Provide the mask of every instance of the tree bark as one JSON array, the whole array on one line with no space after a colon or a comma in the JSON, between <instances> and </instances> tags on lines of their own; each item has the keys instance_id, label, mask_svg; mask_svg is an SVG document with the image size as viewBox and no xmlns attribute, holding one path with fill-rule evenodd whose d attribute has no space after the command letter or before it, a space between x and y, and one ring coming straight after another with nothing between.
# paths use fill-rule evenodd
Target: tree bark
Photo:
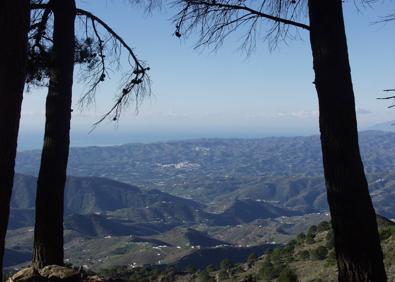
<instances>
[{"instance_id":1,"label":"tree bark","mask_svg":"<svg viewBox=\"0 0 395 282\"><path fill-rule=\"evenodd\" d=\"M51 264L62 265L64 256L63 247L63 223L64 201L64 190L69 149L72 92L74 59L75 35L74 29L76 9L74 0L53 0L49 2L54 15L53 48L52 63L50 71L50 80L46 104L46 120L44 141L37 187L36 210L36 219L34 237L33 266L38 269Z\"/></svg>"},{"instance_id":2,"label":"tree bark","mask_svg":"<svg viewBox=\"0 0 395 282\"><path fill-rule=\"evenodd\" d=\"M0 32L4 41L0 45L0 133L0 234L0 281L3 276L2 269L5 244L5 239L8 222L10 205L14 174L14 169L22 100L26 74L26 64L27 34L29 26L30 18L29 0L3 0L0 12Z\"/></svg>"},{"instance_id":3,"label":"tree bark","mask_svg":"<svg viewBox=\"0 0 395 282\"><path fill-rule=\"evenodd\" d=\"M335 247L339 272L338 281L373 281L382 282L387 281L380 244L375 213L370 196L359 149L356 115L353 88L349 63L341 0L309 0L310 35L315 75L315 85L318 95L320 115L319 119L324 170L328 201L330 209L335 238Z\"/></svg>"}]
</instances>

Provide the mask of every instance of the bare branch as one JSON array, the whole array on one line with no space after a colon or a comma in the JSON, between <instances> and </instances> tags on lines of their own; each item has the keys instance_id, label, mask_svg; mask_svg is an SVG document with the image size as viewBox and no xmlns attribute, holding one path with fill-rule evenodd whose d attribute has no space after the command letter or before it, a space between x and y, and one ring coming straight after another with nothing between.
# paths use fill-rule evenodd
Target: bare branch
<instances>
[{"instance_id":1,"label":"bare branch","mask_svg":"<svg viewBox=\"0 0 395 282\"><path fill-rule=\"evenodd\" d=\"M268 41L270 49L274 49L280 41L284 41L288 38L294 38L288 30L292 27L296 29L308 30L310 29L308 25L297 21L297 19L305 9L304 0L290 0L276 1L262 0L258 1L250 0L177 0L172 5L181 7L175 18L176 29L175 36L180 37L184 34L190 34L192 30L197 29L199 33L199 39L196 45L198 47L205 45L214 45L214 48L218 48L229 35L237 29L242 30L244 39L241 48L246 49L249 53L255 46L260 21L264 20L269 23L266 30L263 34L263 39Z\"/></svg>"},{"instance_id":2,"label":"bare branch","mask_svg":"<svg viewBox=\"0 0 395 282\"><path fill-rule=\"evenodd\" d=\"M132 92L133 94L136 105L136 110L143 97L150 94L150 81L147 72L151 68L146 67L143 62L138 59L133 50L114 30L98 17L87 11L81 9L77 9L77 16L84 16L91 21L92 26L99 45L100 73L97 80L93 84L87 94L83 96L81 101L94 92L100 82L104 81L106 74L106 67L104 58L106 57L104 54L105 46L104 41L98 31L97 24L99 24L110 36L114 41L113 46L114 53L118 55L116 61L119 61L121 55L120 48L118 52L118 45L126 50L129 58L128 61L133 70L130 73L124 76L124 80L121 92L116 98L114 105L110 109L99 121L95 123L95 126L99 124L111 115L114 121L118 120L122 111L122 108L127 105Z\"/></svg>"},{"instance_id":3,"label":"bare branch","mask_svg":"<svg viewBox=\"0 0 395 282\"><path fill-rule=\"evenodd\" d=\"M128 50L129 53L132 57L136 64L139 68L143 68L133 51L123 39L109 26L106 23L96 16L89 12L81 9L77 9L77 15L82 15L87 17L97 22L103 27L105 28L107 32L108 32L121 43L124 48Z\"/></svg>"},{"instance_id":4,"label":"bare branch","mask_svg":"<svg viewBox=\"0 0 395 282\"><path fill-rule=\"evenodd\" d=\"M290 20L281 18L279 17L263 13L263 12L252 9L241 4L242 5L235 5L229 4L219 3L215 1L210 2L208 1L192 0L187 3L190 5L205 5L211 7L221 8L223 9L242 10L247 12L251 15L255 15L259 17L268 19L277 22L284 24L290 25L309 30L310 28L308 25Z\"/></svg>"},{"instance_id":5,"label":"bare branch","mask_svg":"<svg viewBox=\"0 0 395 282\"><path fill-rule=\"evenodd\" d=\"M122 49L126 50L127 56L127 62L130 68L129 72L123 75L120 94L116 95L114 104L94 126L96 126L108 117L111 116L114 121L118 120L124 107L128 105L130 101L134 102L137 109L143 98L150 95L150 81L147 72L151 69L145 66L144 62L138 59L132 48L107 24L102 20L90 12L82 9L76 9L77 16L84 21L83 35L81 39L76 38L76 54L75 63L86 67L81 76L85 83L89 84L89 89L81 98L79 103L82 108L93 101L97 89L100 83L104 81L108 76L108 67L115 64L119 69L122 53ZM39 1L31 5L32 10L44 10L41 21L36 24L36 36L33 35L31 39L39 40L46 39L45 31L46 23L50 15L51 7L50 2L46 4ZM51 52L49 45L44 42L42 50L37 54L37 60L41 60ZM48 65L41 62L43 69L38 69L40 80Z\"/></svg>"},{"instance_id":6,"label":"bare branch","mask_svg":"<svg viewBox=\"0 0 395 282\"><path fill-rule=\"evenodd\" d=\"M98 43L98 50L99 54L98 54L100 62L99 63L99 72L92 75L93 67L90 67L90 76L93 77L89 90L80 98L79 103L83 108L86 100L88 105L93 101L96 91L100 83L103 82L108 74L107 73L105 58L104 50L105 48L103 42L104 42L99 33L97 28L96 23L93 19L90 19L94 34L96 36ZM85 32L86 38L88 38L88 25L87 27L88 18L86 19Z\"/></svg>"},{"instance_id":7,"label":"bare branch","mask_svg":"<svg viewBox=\"0 0 395 282\"><path fill-rule=\"evenodd\" d=\"M395 100L395 96L389 96L385 97L381 97L377 98L379 100L387 100L391 99ZM382 91L386 92L390 92L395 91L395 89L385 89ZM391 108L395 107L395 104L391 105L386 108Z\"/></svg>"},{"instance_id":8,"label":"bare branch","mask_svg":"<svg viewBox=\"0 0 395 282\"><path fill-rule=\"evenodd\" d=\"M146 13L150 14L155 10L159 10L161 9L163 5L163 1L161 0L129 0L128 2L131 4L139 6L139 8L143 8L144 9Z\"/></svg>"},{"instance_id":9,"label":"bare branch","mask_svg":"<svg viewBox=\"0 0 395 282\"><path fill-rule=\"evenodd\" d=\"M31 29L36 29L36 33L34 35L35 42L33 46L33 48L38 47L40 47L41 44L40 43L41 39L45 37L46 33L47 25L51 12L52 11L48 8L47 7L44 11L40 21L36 25L32 26L31 25Z\"/></svg>"}]
</instances>

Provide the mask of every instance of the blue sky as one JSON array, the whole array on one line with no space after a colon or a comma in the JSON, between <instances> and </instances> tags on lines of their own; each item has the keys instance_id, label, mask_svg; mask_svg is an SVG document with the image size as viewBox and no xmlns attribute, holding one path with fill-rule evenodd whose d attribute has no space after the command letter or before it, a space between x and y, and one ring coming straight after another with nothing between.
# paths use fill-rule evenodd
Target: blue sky
<instances>
[{"instance_id":1,"label":"blue sky","mask_svg":"<svg viewBox=\"0 0 395 282\"><path fill-rule=\"evenodd\" d=\"M114 73L111 80L105 83L97 93L96 104L82 112L74 111L72 123L72 144L77 145L118 143L204 137L259 137L271 135L302 135L318 133L318 110L316 94L312 82L314 78L308 34L301 30L301 40L290 41L270 53L265 42L259 42L255 52L248 57L238 50L240 34L236 34L224 43L223 47L214 52L206 49L193 49L195 37L177 39L173 34L174 28L171 19L175 11L164 7L148 16L141 8L129 5L128 1L82 0L77 2L79 7L91 11L106 21L133 47L135 51L151 68L151 73L153 96L145 101L137 116L132 106L123 116L117 126L107 120L92 133L88 134L92 125L111 104L117 87L118 75ZM386 24L371 24L394 9L393 5L380 3L373 8L356 8L350 0L345 6L345 17L359 124L361 130L374 124L395 119L395 111L385 108L390 103L377 100L383 94L382 89L395 87L395 37L394 30L395 22ZM41 146L46 90L33 90L25 95L22 112L20 148ZM74 88L74 102L84 90L78 82L78 70Z\"/></svg>"}]
</instances>

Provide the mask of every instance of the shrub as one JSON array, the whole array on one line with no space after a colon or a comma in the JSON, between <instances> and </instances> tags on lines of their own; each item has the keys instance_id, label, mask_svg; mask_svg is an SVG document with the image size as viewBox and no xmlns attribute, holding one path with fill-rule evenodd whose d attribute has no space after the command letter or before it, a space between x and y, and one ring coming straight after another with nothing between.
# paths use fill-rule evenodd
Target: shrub
<instances>
[{"instance_id":1,"label":"shrub","mask_svg":"<svg viewBox=\"0 0 395 282\"><path fill-rule=\"evenodd\" d=\"M244 264L237 264L230 270L232 270L231 272L232 276L233 274L242 273L246 271L243 265Z\"/></svg>"},{"instance_id":2,"label":"shrub","mask_svg":"<svg viewBox=\"0 0 395 282\"><path fill-rule=\"evenodd\" d=\"M272 259L271 260L275 262L279 262L281 260L282 248L278 247L276 247L273 251L271 255L268 257Z\"/></svg>"},{"instance_id":3,"label":"shrub","mask_svg":"<svg viewBox=\"0 0 395 282\"><path fill-rule=\"evenodd\" d=\"M328 254L328 252L327 248L323 246L320 246L315 249L311 251L311 257L316 260L322 260L326 258Z\"/></svg>"},{"instance_id":4,"label":"shrub","mask_svg":"<svg viewBox=\"0 0 395 282\"><path fill-rule=\"evenodd\" d=\"M294 239L290 241L287 245L295 247L297 244L298 243L297 240Z\"/></svg>"},{"instance_id":5,"label":"shrub","mask_svg":"<svg viewBox=\"0 0 395 282\"><path fill-rule=\"evenodd\" d=\"M382 228L381 230L380 228L379 234L380 240L383 241L391 237L392 235L391 229L389 228Z\"/></svg>"},{"instance_id":6,"label":"shrub","mask_svg":"<svg viewBox=\"0 0 395 282\"><path fill-rule=\"evenodd\" d=\"M223 269L221 269L218 274L218 276L220 280L224 280L229 279L229 275L227 271Z\"/></svg>"},{"instance_id":7,"label":"shrub","mask_svg":"<svg viewBox=\"0 0 395 282\"><path fill-rule=\"evenodd\" d=\"M322 221L322 222L318 224L317 229L318 233L319 232L327 231L331 229L331 224L327 221Z\"/></svg>"},{"instance_id":8,"label":"shrub","mask_svg":"<svg viewBox=\"0 0 395 282\"><path fill-rule=\"evenodd\" d=\"M214 265L211 264L207 266L206 269L207 272L212 272L216 270L214 266Z\"/></svg>"},{"instance_id":9,"label":"shrub","mask_svg":"<svg viewBox=\"0 0 395 282\"><path fill-rule=\"evenodd\" d=\"M220 264L221 271L222 270L228 271L231 268L233 267L233 263L228 259L227 258L223 260L222 260Z\"/></svg>"},{"instance_id":10,"label":"shrub","mask_svg":"<svg viewBox=\"0 0 395 282\"><path fill-rule=\"evenodd\" d=\"M281 254L285 256L289 256L293 254L295 248L294 245L287 244L286 246L282 248L281 253Z\"/></svg>"},{"instance_id":11,"label":"shrub","mask_svg":"<svg viewBox=\"0 0 395 282\"><path fill-rule=\"evenodd\" d=\"M316 225L312 225L308 230L308 234L316 235L317 233L317 229L318 229Z\"/></svg>"},{"instance_id":12,"label":"shrub","mask_svg":"<svg viewBox=\"0 0 395 282\"><path fill-rule=\"evenodd\" d=\"M298 282L298 278L295 272L289 268L287 267L283 269L279 275L277 282Z\"/></svg>"},{"instance_id":13,"label":"shrub","mask_svg":"<svg viewBox=\"0 0 395 282\"><path fill-rule=\"evenodd\" d=\"M278 277L277 268L276 270L274 266L270 261L266 260L265 261L262 266L262 267L259 272L259 275L262 279L267 280L272 280Z\"/></svg>"},{"instance_id":14,"label":"shrub","mask_svg":"<svg viewBox=\"0 0 395 282\"><path fill-rule=\"evenodd\" d=\"M105 277L116 277L123 274L127 271L127 267L125 266L114 266L109 268L103 269L101 270L101 274Z\"/></svg>"},{"instance_id":15,"label":"shrub","mask_svg":"<svg viewBox=\"0 0 395 282\"><path fill-rule=\"evenodd\" d=\"M257 280L255 276L251 274L249 274L241 281L246 282L256 282Z\"/></svg>"},{"instance_id":16,"label":"shrub","mask_svg":"<svg viewBox=\"0 0 395 282\"><path fill-rule=\"evenodd\" d=\"M336 254L334 250L335 249L331 250L328 254L326 261L326 266L331 266L336 265Z\"/></svg>"},{"instance_id":17,"label":"shrub","mask_svg":"<svg viewBox=\"0 0 395 282\"><path fill-rule=\"evenodd\" d=\"M284 268L285 267L284 263L280 260L276 261L271 261L269 257L266 257L266 258L263 263L259 272L259 275L260 279L265 281L268 280L272 280L278 277L280 273Z\"/></svg>"},{"instance_id":18,"label":"shrub","mask_svg":"<svg viewBox=\"0 0 395 282\"><path fill-rule=\"evenodd\" d=\"M175 281L176 277L176 276L174 272L169 272L171 273L165 273L164 276L161 277L160 281L163 282L171 282ZM150 282L153 280L150 280L146 282ZM141 281L137 281L135 282L139 282Z\"/></svg>"},{"instance_id":19,"label":"shrub","mask_svg":"<svg viewBox=\"0 0 395 282\"><path fill-rule=\"evenodd\" d=\"M186 266L185 271L189 273L193 273L196 272L196 268L195 270L194 266L189 264L189 265Z\"/></svg>"},{"instance_id":20,"label":"shrub","mask_svg":"<svg viewBox=\"0 0 395 282\"><path fill-rule=\"evenodd\" d=\"M301 233L297 235L297 241L299 242L303 242L305 240L306 236L304 233Z\"/></svg>"},{"instance_id":21,"label":"shrub","mask_svg":"<svg viewBox=\"0 0 395 282\"><path fill-rule=\"evenodd\" d=\"M248 256L247 261L248 265L252 265L257 261L257 257L255 253L252 253Z\"/></svg>"},{"instance_id":22,"label":"shrub","mask_svg":"<svg viewBox=\"0 0 395 282\"><path fill-rule=\"evenodd\" d=\"M199 272L198 277L198 281L203 282L214 282L213 276L212 278L206 270L203 270Z\"/></svg>"},{"instance_id":23,"label":"shrub","mask_svg":"<svg viewBox=\"0 0 395 282\"><path fill-rule=\"evenodd\" d=\"M161 274L161 271L157 269L153 269L149 268L139 267L140 268L135 268L127 271L121 275L116 276L110 278L117 281L144 282L156 281ZM169 281L169 279L165 280L162 281Z\"/></svg>"},{"instance_id":24,"label":"shrub","mask_svg":"<svg viewBox=\"0 0 395 282\"><path fill-rule=\"evenodd\" d=\"M302 251L298 253L298 257L303 260L308 260L310 258L310 254L309 251L305 250Z\"/></svg>"},{"instance_id":25,"label":"shrub","mask_svg":"<svg viewBox=\"0 0 395 282\"><path fill-rule=\"evenodd\" d=\"M310 233L308 233L306 237L306 240L305 240L307 244L314 244L315 242L314 238L315 236L314 234Z\"/></svg>"}]
</instances>

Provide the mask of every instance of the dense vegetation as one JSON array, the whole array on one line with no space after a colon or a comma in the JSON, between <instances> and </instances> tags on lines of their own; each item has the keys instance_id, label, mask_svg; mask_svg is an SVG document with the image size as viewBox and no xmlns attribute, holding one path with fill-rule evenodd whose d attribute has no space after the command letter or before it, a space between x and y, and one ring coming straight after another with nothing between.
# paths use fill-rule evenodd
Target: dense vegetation
<instances>
[{"instance_id":1,"label":"dense vegetation","mask_svg":"<svg viewBox=\"0 0 395 282\"><path fill-rule=\"evenodd\" d=\"M183 269L178 269L169 266L165 268L138 268L132 269L125 267L115 267L102 270L102 276L109 278L117 278L123 281L148 281L194 281L198 282L213 281L242 281L246 282L261 281L276 281L280 282L313 281L317 282L322 281L337 281L336 262L333 239L333 234L329 222L323 221L316 225L312 225L305 233L300 233L293 239L286 244L271 250L266 254L259 257L252 252L244 262L235 264L228 259L224 259L219 266L215 267L211 264L205 268L197 270L190 266ZM395 278L395 263L393 251L395 247L395 225L382 218L379 219L381 242L385 255L385 263L388 276L390 281Z\"/></svg>"}]
</instances>

